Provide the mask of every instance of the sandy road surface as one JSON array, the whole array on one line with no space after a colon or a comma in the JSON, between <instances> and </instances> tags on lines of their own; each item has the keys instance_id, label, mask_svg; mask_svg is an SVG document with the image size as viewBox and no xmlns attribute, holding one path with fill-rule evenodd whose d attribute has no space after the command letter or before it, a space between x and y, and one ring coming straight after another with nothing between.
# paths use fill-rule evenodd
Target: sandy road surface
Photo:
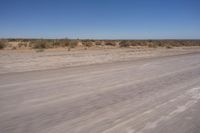
<instances>
[{"instance_id":1,"label":"sandy road surface","mask_svg":"<svg viewBox=\"0 0 200 133\"><path fill-rule=\"evenodd\" d=\"M0 50L0 73L20 72L38 70L54 69L70 67L75 66L87 65L91 64L104 63L119 61L123 61L133 59L153 57L162 56L182 54L200 51L200 47L178 47L173 49L159 48L124 48L104 49L100 49L80 50L70 51L70 52L65 49L56 50L58 49L45 50L44 52L35 52L35 50Z\"/></svg>"},{"instance_id":2,"label":"sandy road surface","mask_svg":"<svg viewBox=\"0 0 200 133\"><path fill-rule=\"evenodd\" d=\"M87 66L82 66L71 68L52 70L46 70L30 72L10 73L0 74L0 132L3 133L200 133L200 127L200 53L193 53L181 55L164 57L156 57L134 61L131 60L122 62L106 63Z\"/></svg>"}]
</instances>

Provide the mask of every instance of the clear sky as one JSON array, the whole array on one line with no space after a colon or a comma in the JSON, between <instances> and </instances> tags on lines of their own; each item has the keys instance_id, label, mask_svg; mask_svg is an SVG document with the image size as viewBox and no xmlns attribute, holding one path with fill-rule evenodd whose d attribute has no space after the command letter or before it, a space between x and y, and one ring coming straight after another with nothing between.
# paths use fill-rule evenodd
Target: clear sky
<instances>
[{"instance_id":1,"label":"clear sky","mask_svg":"<svg viewBox=\"0 0 200 133\"><path fill-rule=\"evenodd\" d=\"M62 38L66 37L70 38L107 39L200 39L200 0L0 0L0 38L16 37L37 38Z\"/></svg>"}]
</instances>

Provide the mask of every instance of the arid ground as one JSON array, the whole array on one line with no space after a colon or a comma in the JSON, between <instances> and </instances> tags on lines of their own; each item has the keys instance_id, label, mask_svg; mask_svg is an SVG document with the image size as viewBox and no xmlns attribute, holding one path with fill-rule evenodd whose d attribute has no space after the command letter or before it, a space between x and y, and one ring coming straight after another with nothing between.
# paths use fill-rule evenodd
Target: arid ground
<instances>
[{"instance_id":1,"label":"arid ground","mask_svg":"<svg viewBox=\"0 0 200 133\"><path fill-rule=\"evenodd\" d=\"M0 50L0 133L199 133L200 131L200 48L198 47L180 47L171 49L162 48L152 49L143 49L121 48L111 49L71 51L61 50L46 50L43 52L36 52L33 50Z\"/></svg>"}]
</instances>

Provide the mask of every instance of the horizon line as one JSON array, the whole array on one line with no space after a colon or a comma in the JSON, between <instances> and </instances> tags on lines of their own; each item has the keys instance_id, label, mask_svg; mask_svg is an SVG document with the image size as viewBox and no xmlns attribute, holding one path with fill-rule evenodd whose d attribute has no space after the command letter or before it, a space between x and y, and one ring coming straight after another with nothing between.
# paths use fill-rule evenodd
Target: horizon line
<instances>
[{"instance_id":1,"label":"horizon line","mask_svg":"<svg viewBox=\"0 0 200 133\"><path fill-rule=\"evenodd\" d=\"M122 39L118 38L114 39L108 38L74 38L60 37L58 38L54 37L56 38L52 37L40 37L42 38L38 37L3 37L1 38L0 36L0 39L4 40L8 39L6 40L13 39L20 39L18 40L23 39L27 40L30 39L39 39L44 40L46 39L51 40L62 39L77 40L200 40L200 38L183 38L185 39L181 38L141 38L143 39L139 38L141 39L137 38L126 38L128 39L123 38L125 39L121 38Z\"/></svg>"}]
</instances>

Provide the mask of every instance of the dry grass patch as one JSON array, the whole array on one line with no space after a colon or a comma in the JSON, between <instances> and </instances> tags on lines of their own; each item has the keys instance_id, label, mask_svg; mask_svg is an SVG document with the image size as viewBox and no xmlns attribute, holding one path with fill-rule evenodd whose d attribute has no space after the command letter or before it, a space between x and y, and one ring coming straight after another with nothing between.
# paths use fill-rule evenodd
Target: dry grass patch
<instances>
[{"instance_id":1,"label":"dry grass patch","mask_svg":"<svg viewBox=\"0 0 200 133\"><path fill-rule=\"evenodd\" d=\"M2 40L0 40L0 49L4 49L6 46L6 42Z\"/></svg>"}]
</instances>

